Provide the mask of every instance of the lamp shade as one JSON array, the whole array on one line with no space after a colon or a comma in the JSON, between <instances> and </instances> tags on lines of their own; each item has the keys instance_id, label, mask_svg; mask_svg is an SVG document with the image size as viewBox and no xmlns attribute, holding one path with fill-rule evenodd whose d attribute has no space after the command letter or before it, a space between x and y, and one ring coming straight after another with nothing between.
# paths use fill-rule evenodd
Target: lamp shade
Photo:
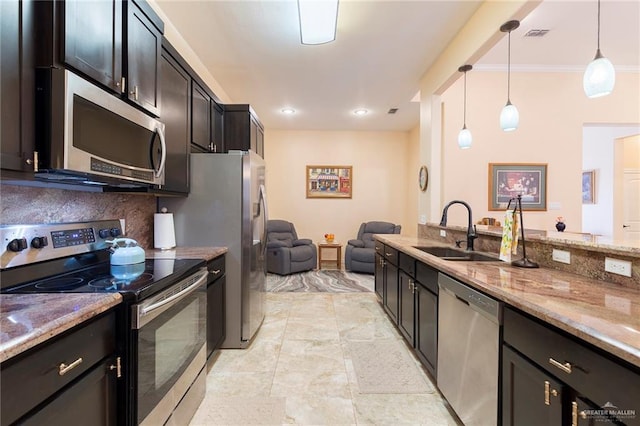
<instances>
[{"instance_id":1,"label":"lamp shade","mask_svg":"<svg viewBox=\"0 0 640 426\"><path fill-rule=\"evenodd\" d=\"M615 70L611 62L606 58L601 55L599 50L594 60L590 62L584 74L583 83L584 92L588 98L595 98L607 95L611 93L615 85Z\"/></svg>"},{"instance_id":2,"label":"lamp shade","mask_svg":"<svg viewBox=\"0 0 640 426\"><path fill-rule=\"evenodd\" d=\"M336 32L338 8L338 0L298 0L298 7L300 24L301 40L302 44L321 44L330 42L335 40Z\"/></svg>"},{"instance_id":3,"label":"lamp shade","mask_svg":"<svg viewBox=\"0 0 640 426\"><path fill-rule=\"evenodd\" d=\"M460 149L467 149L471 147L472 143L472 135L470 131L465 127L463 127L459 133L458 138L458 144Z\"/></svg>"},{"instance_id":4,"label":"lamp shade","mask_svg":"<svg viewBox=\"0 0 640 426\"><path fill-rule=\"evenodd\" d=\"M519 122L519 113L517 109L509 100L502 110L500 116L500 125L503 131L512 131L517 129Z\"/></svg>"}]
</instances>

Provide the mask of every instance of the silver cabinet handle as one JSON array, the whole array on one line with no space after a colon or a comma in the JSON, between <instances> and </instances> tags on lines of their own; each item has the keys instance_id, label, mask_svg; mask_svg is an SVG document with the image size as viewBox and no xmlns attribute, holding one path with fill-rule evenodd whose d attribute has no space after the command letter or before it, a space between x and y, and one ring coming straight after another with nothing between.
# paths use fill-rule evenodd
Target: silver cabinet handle
<instances>
[{"instance_id":1,"label":"silver cabinet handle","mask_svg":"<svg viewBox=\"0 0 640 426\"><path fill-rule=\"evenodd\" d=\"M219 270L214 270L210 271L211 274L216 275L220 273L221 272L220 268Z\"/></svg>"},{"instance_id":2,"label":"silver cabinet handle","mask_svg":"<svg viewBox=\"0 0 640 426\"><path fill-rule=\"evenodd\" d=\"M59 366L59 370L58 374L61 376L65 375L67 373L82 363L83 361L82 356L75 361L68 365L62 362Z\"/></svg>"},{"instance_id":3,"label":"silver cabinet handle","mask_svg":"<svg viewBox=\"0 0 640 426\"><path fill-rule=\"evenodd\" d=\"M576 401L574 401L570 404L572 404L571 421L571 425L574 426L578 426L578 405Z\"/></svg>"},{"instance_id":4,"label":"silver cabinet handle","mask_svg":"<svg viewBox=\"0 0 640 426\"><path fill-rule=\"evenodd\" d=\"M391 253L385 252L386 257L387 256L391 256L393 254Z\"/></svg>"},{"instance_id":5,"label":"silver cabinet handle","mask_svg":"<svg viewBox=\"0 0 640 426\"><path fill-rule=\"evenodd\" d=\"M130 93L130 95L132 95L134 99L134 100L138 101L138 86L134 86L134 88Z\"/></svg>"},{"instance_id":6,"label":"silver cabinet handle","mask_svg":"<svg viewBox=\"0 0 640 426\"><path fill-rule=\"evenodd\" d=\"M117 357L116 359L116 363L115 365L111 365L109 366L109 370L116 370L116 377L119 378L122 376L121 371L121 357Z\"/></svg>"},{"instance_id":7,"label":"silver cabinet handle","mask_svg":"<svg viewBox=\"0 0 640 426\"><path fill-rule=\"evenodd\" d=\"M561 363L552 358L549 358L549 363L554 366L558 368L568 374L571 374L572 370L572 366L569 362Z\"/></svg>"}]
</instances>

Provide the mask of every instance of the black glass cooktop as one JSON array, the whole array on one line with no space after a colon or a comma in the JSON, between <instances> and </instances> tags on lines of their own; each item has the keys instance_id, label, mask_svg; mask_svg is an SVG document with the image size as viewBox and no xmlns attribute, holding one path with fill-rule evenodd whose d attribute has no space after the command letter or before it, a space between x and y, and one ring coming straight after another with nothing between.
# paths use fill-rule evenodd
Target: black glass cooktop
<instances>
[{"instance_id":1,"label":"black glass cooktop","mask_svg":"<svg viewBox=\"0 0 640 426\"><path fill-rule=\"evenodd\" d=\"M116 292L138 299L151 295L175 283L193 273L205 265L204 260L194 259L148 259L143 263L121 266L110 265L109 262L104 262L73 271L3 289L3 293L9 294L38 293L95 293Z\"/></svg>"}]
</instances>

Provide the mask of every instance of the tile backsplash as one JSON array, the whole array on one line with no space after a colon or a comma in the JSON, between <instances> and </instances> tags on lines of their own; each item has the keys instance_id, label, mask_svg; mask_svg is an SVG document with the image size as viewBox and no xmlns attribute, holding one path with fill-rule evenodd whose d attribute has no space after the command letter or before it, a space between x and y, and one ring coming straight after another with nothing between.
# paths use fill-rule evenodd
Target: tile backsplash
<instances>
[{"instance_id":1,"label":"tile backsplash","mask_svg":"<svg viewBox=\"0 0 640 426\"><path fill-rule=\"evenodd\" d=\"M0 223L4 225L11 224L50 223L83 221L107 219L126 219L126 236L137 240L143 248L153 248L153 215L156 211L156 198L152 196L135 194L88 192L1 184L0 189L0 204L1 210Z\"/></svg>"}]
</instances>

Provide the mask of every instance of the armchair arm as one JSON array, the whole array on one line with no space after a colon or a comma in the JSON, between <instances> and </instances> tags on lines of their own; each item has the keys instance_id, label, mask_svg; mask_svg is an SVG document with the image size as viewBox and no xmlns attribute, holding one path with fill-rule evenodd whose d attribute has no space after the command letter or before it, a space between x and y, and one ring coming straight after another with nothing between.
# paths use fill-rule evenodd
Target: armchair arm
<instances>
[{"instance_id":1,"label":"armchair arm","mask_svg":"<svg viewBox=\"0 0 640 426\"><path fill-rule=\"evenodd\" d=\"M298 239L293 241L293 246L312 245L313 245L313 243L311 239Z\"/></svg>"},{"instance_id":2,"label":"armchair arm","mask_svg":"<svg viewBox=\"0 0 640 426\"><path fill-rule=\"evenodd\" d=\"M365 247L365 243L361 240L354 239L350 239L349 241L348 239L348 245L355 246L353 247L361 248Z\"/></svg>"},{"instance_id":3,"label":"armchair arm","mask_svg":"<svg viewBox=\"0 0 640 426\"><path fill-rule=\"evenodd\" d=\"M267 242L267 247L268 249L284 247L290 247L284 241L274 240Z\"/></svg>"}]
</instances>

